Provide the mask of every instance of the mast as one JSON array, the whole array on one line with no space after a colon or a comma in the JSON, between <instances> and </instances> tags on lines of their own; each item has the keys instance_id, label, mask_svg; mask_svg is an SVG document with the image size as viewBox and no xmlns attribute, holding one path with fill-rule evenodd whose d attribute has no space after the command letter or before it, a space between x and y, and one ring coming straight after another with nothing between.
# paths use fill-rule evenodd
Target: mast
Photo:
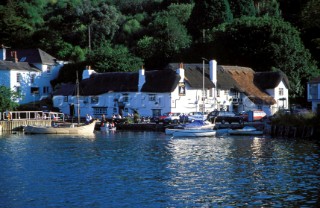
<instances>
[{"instance_id":1,"label":"mast","mask_svg":"<svg viewBox=\"0 0 320 208\"><path fill-rule=\"evenodd\" d=\"M205 65L205 60L207 59L203 58L202 57L203 63L202 78L202 83L203 81L202 86L202 99L203 103L202 112L204 115L205 107L205 78L204 80L205 76L205 71L204 73Z\"/></svg>"},{"instance_id":2,"label":"mast","mask_svg":"<svg viewBox=\"0 0 320 208\"><path fill-rule=\"evenodd\" d=\"M76 90L77 104L77 112L78 120L78 124L80 124L80 109L79 94L79 82L78 75L78 71L76 71Z\"/></svg>"}]
</instances>

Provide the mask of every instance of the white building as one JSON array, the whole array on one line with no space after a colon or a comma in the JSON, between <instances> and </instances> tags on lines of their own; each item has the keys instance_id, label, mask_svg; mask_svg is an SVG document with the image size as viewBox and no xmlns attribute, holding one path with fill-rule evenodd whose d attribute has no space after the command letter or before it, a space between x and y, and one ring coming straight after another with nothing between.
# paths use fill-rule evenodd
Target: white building
<instances>
[{"instance_id":1,"label":"white building","mask_svg":"<svg viewBox=\"0 0 320 208\"><path fill-rule=\"evenodd\" d=\"M312 111L316 113L320 113L320 77L317 77L308 82L307 86L308 102L311 102L312 104Z\"/></svg>"},{"instance_id":2,"label":"white building","mask_svg":"<svg viewBox=\"0 0 320 208\"><path fill-rule=\"evenodd\" d=\"M266 111L269 115L274 113L278 108L287 107L288 102L285 102L285 106L280 100L288 100L288 83L285 75L271 72L267 73L256 73L250 68L231 66L217 66L217 62L213 60L206 64L169 64L167 68L162 70L146 71L140 68L139 72L117 72L97 73L92 70L87 70L83 71L83 78L80 84L79 101L81 117L83 117L88 113L97 118L104 114L110 117L114 114L120 114L125 116L129 113L131 114L136 111L143 116L158 116L168 112L175 112L186 113L198 111L204 111L209 112L216 109L221 110L236 111L262 109ZM72 114L77 107L78 101L74 85L67 84L62 86L61 89L54 93L53 101L54 107L58 107L63 113ZM263 86L259 81L269 83ZM280 88L283 88L283 93L279 94Z\"/></svg>"},{"instance_id":3,"label":"white building","mask_svg":"<svg viewBox=\"0 0 320 208\"><path fill-rule=\"evenodd\" d=\"M15 102L22 104L38 101L44 98L51 96L53 90L50 81L57 77L60 69L63 65L63 62L59 62L53 57L40 49L31 49L15 50L11 50L4 48L0 48L0 84L5 86L9 88L14 91L18 92L22 97Z\"/></svg>"},{"instance_id":4,"label":"white building","mask_svg":"<svg viewBox=\"0 0 320 208\"><path fill-rule=\"evenodd\" d=\"M251 68L235 66L218 66L217 73L217 93L218 109L223 109L229 111L234 111L236 112L254 110L264 110L268 115L272 115L280 109L288 109L289 105L288 98L289 94L288 93L289 83L286 75L280 72L254 72Z\"/></svg>"}]
</instances>

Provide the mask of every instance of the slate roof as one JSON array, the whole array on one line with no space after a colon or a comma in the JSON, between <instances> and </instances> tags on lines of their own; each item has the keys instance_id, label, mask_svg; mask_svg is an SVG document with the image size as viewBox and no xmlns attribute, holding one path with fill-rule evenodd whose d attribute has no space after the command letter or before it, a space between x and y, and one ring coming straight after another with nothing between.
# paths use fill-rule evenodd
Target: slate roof
<instances>
[{"instance_id":1,"label":"slate roof","mask_svg":"<svg viewBox=\"0 0 320 208\"><path fill-rule=\"evenodd\" d=\"M195 64L190 63L192 64L183 64L183 68L185 69L185 81L193 88L198 89L202 89L203 85L203 65L194 63ZM210 80L210 74L209 70L208 65L205 64L204 69L205 76L204 79L204 84L206 89L210 89L215 87L214 83ZM181 64L177 63L172 63L167 66L168 69L170 69L174 70L179 68Z\"/></svg>"},{"instance_id":2,"label":"slate roof","mask_svg":"<svg viewBox=\"0 0 320 208\"><path fill-rule=\"evenodd\" d=\"M20 62L39 63L45 64L47 65L51 65L55 64L56 58L52 56L44 51L40 49L8 49L7 48L6 53L7 60L13 60L14 57L11 56L11 52L14 51L18 52L17 53L17 57L19 61Z\"/></svg>"},{"instance_id":3,"label":"slate roof","mask_svg":"<svg viewBox=\"0 0 320 208\"><path fill-rule=\"evenodd\" d=\"M24 62L20 62L4 61L0 60L0 69L9 70L18 70L29 71L40 72L40 70L36 68L31 67L29 64L30 63Z\"/></svg>"}]
</instances>

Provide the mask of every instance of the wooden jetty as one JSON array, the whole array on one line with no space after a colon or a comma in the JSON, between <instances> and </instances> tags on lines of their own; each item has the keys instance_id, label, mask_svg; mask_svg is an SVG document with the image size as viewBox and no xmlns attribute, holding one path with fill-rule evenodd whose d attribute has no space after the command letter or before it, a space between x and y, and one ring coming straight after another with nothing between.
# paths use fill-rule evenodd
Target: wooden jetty
<instances>
[{"instance_id":1,"label":"wooden jetty","mask_svg":"<svg viewBox=\"0 0 320 208\"><path fill-rule=\"evenodd\" d=\"M21 131L23 127L28 125L41 126L49 126L54 122L64 122L64 114L56 112L31 111L11 111L9 112L5 112L1 114L0 127L0 131Z\"/></svg>"}]
</instances>

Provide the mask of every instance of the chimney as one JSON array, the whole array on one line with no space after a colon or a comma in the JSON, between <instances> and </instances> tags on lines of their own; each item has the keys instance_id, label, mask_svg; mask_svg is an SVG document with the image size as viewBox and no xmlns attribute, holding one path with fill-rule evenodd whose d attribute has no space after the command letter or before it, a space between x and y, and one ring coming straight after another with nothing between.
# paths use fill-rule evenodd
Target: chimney
<instances>
[{"instance_id":1,"label":"chimney","mask_svg":"<svg viewBox=\"0 0 320 208\"><path fill-rule=\"evenodd\" d=\"M216 89L217 85L217 62L215 60L211 60L210 59L209 64L210 78L213 83L214 83Z\"/></svg>"},{"instance_id":2,"label":"chimney","mask_svg":"<svg viewBox=\"0 0 320 208\"><path fill-rule=\"evenodd\" d=\"M183 67L183 63L180 63L180 65L176 72L178 72L176 73L180 75L180 77L181 77L179 82L184 82L185 76L185 71Z\"/></svg>"},{"instance_id":3,"label":"chimney","mask_svg":"<svg viewBox=\"0 0 320 208\"><path fill-rule=\"evenodd\" d=\"M0 60L4 60L2 61L6 60L6 48L2 43L2 47L0 49Z\"/></svg>"},{"instance_id":4,"label":"chimney","mask_svg":"<svg viewBox=\"0 0 320 208\"><path fill-rule=\"evenodd\" d=\"M91 74L97 73L93 70L91 70L91 66L86 66L86 68L83 72L82 75L82 79L85 79L90 78Z\"/></svg>"},{"instance_id":5,"label":"chimney","mask_svg":"<svg viewBox=\"0 0 320 208\"><path fill-rule=\"evenodd\" d=\"M15 63L19 62L18 61L17 55L17 51L11 51L11 56L14 60Z\"/></svg>"},{"instance_id":6,"label":"chimney","mask_svg":"<svg viewBox=\"0 0 320 208\"><path fill-rule=\"evenodd\" d=\"M145 69L143 67L142 65L142 67L139 71L139 75L138 86L138 91L141 92L141 90L145 82Z\"/></svg>"}]
</instances>

